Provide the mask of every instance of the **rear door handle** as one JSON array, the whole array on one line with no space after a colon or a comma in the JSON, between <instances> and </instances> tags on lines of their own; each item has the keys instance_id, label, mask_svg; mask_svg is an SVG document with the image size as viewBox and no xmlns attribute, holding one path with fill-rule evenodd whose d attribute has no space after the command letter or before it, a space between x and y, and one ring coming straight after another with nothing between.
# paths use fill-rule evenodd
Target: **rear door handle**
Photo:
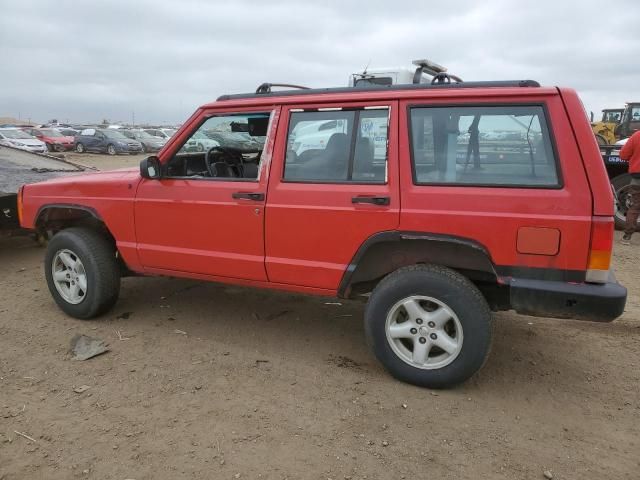
<instances>
[{"instance_id":1,"label":"rear door handle","mask_svg":"<svg viewBox=\"0 0 640 480\"><path fill-rule=\"evenodd\" d=\"M232 194L232 198L235 199L240 199L256 201L262 201L266 198L264 193L244 192L235 192L233 193Z\"/></svg>"},{"instance_id":2,"label":"rear door handle","mask_svg":"<svg viewBox=\"0 0 640 480\"><path fill-rule=\"evenodd\" d=\"M390 204L390 197L386 196L357 196L352 198L352 204L364 203L368 203L376 205L385 206Z\"/></svg>"}]
</instances>

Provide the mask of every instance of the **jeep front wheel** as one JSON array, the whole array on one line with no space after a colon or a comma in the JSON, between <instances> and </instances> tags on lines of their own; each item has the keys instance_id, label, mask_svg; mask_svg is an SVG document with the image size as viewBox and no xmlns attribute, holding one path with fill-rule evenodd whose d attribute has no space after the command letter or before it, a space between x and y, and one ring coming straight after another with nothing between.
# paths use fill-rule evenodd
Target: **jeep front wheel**
<instances>
[{"instance_id":1,"label":"jeep front wheel","mask_svg":"<svg viewBox=\"0 0 640 480\"><path fill-rule=\"evenodd\" d=\"M93 318L109 310L117 302L120 286L120 275L113 245L103 236L92 230L81 228L69 228L58 233L49 241L45 258L45 274L49 290L59 307L68 315L81 319Z\"/></svg>"},{"instance_id":2,"label":"jeep front wheel","mask_svg":"<svg viewBox=\"0 0 640 480\"><path fill-rule=\"evenodd\" d=\"M365 330L368 342L377 358L390 373L398 379L416 385L431 388L444 388L456 385L468 379L482 367L489 353L492 339L492 319L488 304L476 286L463 276L447 267L416 265L399 269L381 281L371 295L365 313Z\"/></svg>"}]
</instances>

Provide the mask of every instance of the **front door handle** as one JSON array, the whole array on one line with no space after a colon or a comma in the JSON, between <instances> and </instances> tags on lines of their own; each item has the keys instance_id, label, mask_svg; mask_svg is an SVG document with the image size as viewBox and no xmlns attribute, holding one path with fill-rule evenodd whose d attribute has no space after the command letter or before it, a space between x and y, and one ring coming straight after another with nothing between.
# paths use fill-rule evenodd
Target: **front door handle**
<instances>
[{"instance_id":1,"label":"front door handle","mask_svg":"<svg viewBox=\"0 0 640 480\"><path fill-rule=\"evenodd\" d=\"M244 192L235 192L231 195L233 199L242 199L256 201L262 201L266 198L265 197L264 193Z\"/></svg>"},{"instance_id":2,"label":"front door handle","mask_svg":"<svg viewBox=\"0 0 640 480\"><path fill-rule=\"evenodd\" d=\"M364 203L368 203L376 205L385 206L390 204L390 197L386 196L357 196L352 198L352 203L355 204Z\"/></svg>"}]
</instances>

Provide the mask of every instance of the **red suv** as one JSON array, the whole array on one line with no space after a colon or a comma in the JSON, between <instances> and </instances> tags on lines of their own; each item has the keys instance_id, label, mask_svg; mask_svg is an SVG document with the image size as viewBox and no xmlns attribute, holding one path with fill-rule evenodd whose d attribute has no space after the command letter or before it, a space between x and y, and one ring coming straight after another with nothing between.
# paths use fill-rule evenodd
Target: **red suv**
<instances>
[{"instance_id":1,"label":"red suv","mask_svg":"<svg viewBox=\"0 0 640 480\"><path fill-rule=\"evenodd\" d=\"M528 315L609 322L623 313L627 291L616 282L611 271L614 202L596 140L577 94L570 89L542 87L534 81L516 81L279 91L261 88L257 94L227 95L198 109L159 153L142 161L141 168L83 175L24 186L20 194L22 226L50 235L45 261L46 280L56 303L69 315L84 319L103 314L117 301L122 275L166 275L321 295L366 299L365 322L367 340L379 360L397 379L423 386L446 387L466 380L482 366L491 347L492 311L511 309ZM195 135L217 139L204 152L194 152L183 147Z\"/></svg>"}]
</instances>

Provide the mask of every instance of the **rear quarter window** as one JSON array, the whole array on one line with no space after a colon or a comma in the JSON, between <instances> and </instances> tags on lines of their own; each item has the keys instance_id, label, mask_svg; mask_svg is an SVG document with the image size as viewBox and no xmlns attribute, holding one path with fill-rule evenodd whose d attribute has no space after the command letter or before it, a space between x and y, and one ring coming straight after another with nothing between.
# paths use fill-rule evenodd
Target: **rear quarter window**
<instances>
[{"instance_id":1,"label":"rear quarter window","mask_svg":"<svg viewBox=\"0 0 640 480\"><path fill-rule=\"evenodd\" d=\"M420 185L441 184L487 186L555 188L561 187L556 157L544 108L540 105L513 105L509 106L455 106L447 107L413 106L409 108L411 153L414 183Z\"/></svg>"}]
</instances>

